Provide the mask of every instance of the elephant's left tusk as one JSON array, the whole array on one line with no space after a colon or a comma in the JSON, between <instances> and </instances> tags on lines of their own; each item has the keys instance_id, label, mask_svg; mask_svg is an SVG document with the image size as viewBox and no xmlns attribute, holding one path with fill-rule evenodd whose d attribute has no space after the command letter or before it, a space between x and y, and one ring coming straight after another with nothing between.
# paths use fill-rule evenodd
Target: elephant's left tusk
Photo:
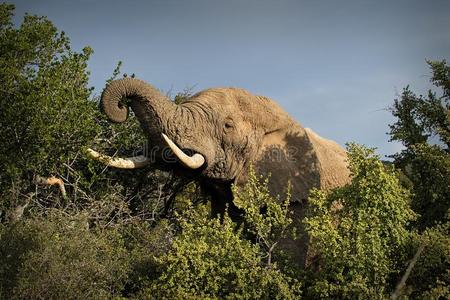
<instances>
[{"instance_id":1,"label":"elephant's left tusk","mask_svg":"<svg viewBox=\"0 0 450 300\"><path fill-rule=\"evenodd\" d=\"M143 167L149 165L151 161L148 157L142 155L133 157L125 158L113 158L107 155L102 154L92 149L88 148L87 151L87 155L92 158L96 160L100 161L106 165L111 167L123 169L134 169Z\"/></svg>"},{"instance_id":2,"label":"elephant's left tusk","mask_svg":"<svg viewBox=\"0 0 450 300\"><path fill-rule=\"evenodd\" d=\"M201 167L205 162L205 158L201 154L197 153L191 156L189 156L182 151L176 144L163 133L162 134L163 138L169 147L181 162L183 165L191 169L197 169Z\"/></svg>"}]
</instances>

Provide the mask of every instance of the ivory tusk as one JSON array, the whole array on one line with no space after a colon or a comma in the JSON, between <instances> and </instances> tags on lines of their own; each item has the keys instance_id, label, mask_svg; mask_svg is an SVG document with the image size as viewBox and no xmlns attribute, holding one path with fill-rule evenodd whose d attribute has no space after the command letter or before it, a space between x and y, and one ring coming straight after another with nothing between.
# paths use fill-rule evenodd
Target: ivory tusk
<instances>
[{"instance_id":1,"label":"ivory tusk","mask_svg":"<svg viewBox=\"0 0 450 300\"><path fill-rule=\"evenodd\" d=\"M140 168L146 166L150 164L150 159L147 157L142 155L133 157L125 158L113 158L107 155L102 154L92 149L88 148L87 151L88 156L96 160L100 161L106 165L111 167L123 169L131 169Z\"/></svg>"},{"instance_id":2,"label":"ivory tusk","mask_svg":"<svg viewBox=\"0 0 450 300\"><path fill-rule=\"evenodd\" d=\"M170 139L163 133L162 132L162 136L166 143L183 165L191 169L197 169L201 167L205 162L205 158L201 154L197 153L192 156L189 156L185 153Z\"/></svg>"}]
</instances>

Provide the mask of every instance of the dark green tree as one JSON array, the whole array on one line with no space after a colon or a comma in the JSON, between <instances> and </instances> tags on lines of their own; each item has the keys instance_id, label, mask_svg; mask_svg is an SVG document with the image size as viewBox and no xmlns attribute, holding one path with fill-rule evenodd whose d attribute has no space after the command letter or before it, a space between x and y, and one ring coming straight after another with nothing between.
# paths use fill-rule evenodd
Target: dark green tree
<instances>
[{"instance_id":1,"label":"dark green tree","mask_svg":"<svg viewBox=\"0 0 450 300\"><path fill-rule=\"evenodd\" d=\"M147 169L135 170L135 176L129 176L126 171L107 169L102 165L87 158L84 151L87 147L93 147L110 155L130 155L145 147L145 139L135 118L124 124L111 124L98 108L97 96L92 96L92 89L88 85L87 62L93 51L87 46L79 53L71 49L68 37L44 17L26 15L21 25L17 28L11 22L14 6L9 4L0 4L0 84L0 175L0 223L21 214L42 208L53 207L76 210L103 198L112 196L120 199L125 203L132 201L131 209L145 212L146 216L156 217L162 211L162 207L156 207L149 202L154 195L157 184L173 183L171 176L157 177ZM62 195L58 188L42 185L45 179L54 177L65 185L66 195ZM114 72L113 77L120 75L119 65ZM167 186L165 190L172 190Z\"/></svg>"},{"instance_id":2,"label":"dark green tree","mask_svg":"<svg viewBox=\"0 0 450 300\"><path fill-rule=\"evenodd\" d=\"M449 221L450 195L450 67L445 60L442 61L428 61L432 73L431 81L439 92L429 90L428 96L416 95L409 88L405 88L400 98L396 99L391 110L397 121L390 126L391 140L402 142L405 147L403 151L394 155L396 166L402 169L411 182L413 190L412 208L421 215L418 221L418 226L422 229L440 222Z\"/></svg>"},{"instance_id":3,"label":"dark green tree","mask_svg":"<svg viewBox=\"0 0 450 300\"><path fill-rule=\"evenodd\" d=\"M393 114L397 119L395 123L390 126L391 139L402 142L405 147L403 151L394 155L395 163L402 171L412 189L412 197L411 206L420 215L415 225L420 233L415 237L414 248L422 247L423 251L419 257L403 292L413 298L448 298L450 294L450 279L448 271L450 264L449 256L450 188L450 66L444 61L426 61L431 69L431 81L434 85L433 90L429 90L427 96L417 95L411 91L409 87L405 88L400 98L396 99L391 109Z\"/></svg>"},{"instance_id":4,"label":"dark green tree","mask_svg":"<svg viewBox=\"0 0 450 300\"><path fill-rule=\"evenodd\" d=\"M88 87L88 74L86 70L87 61L92 51L89 47L84 48L80 54L70 50L69 41L64 32L60 32L44 17L26 15L20 27L15 28L11 22L14 5L0 4L0 84L0 170L0 187L2 198L0 209L3 213L10 206L24 203L11 203L23 198L30 193L33 179L37 175L44 176L57 175L65 163L71 165L74 159L80 155L80 150L98 134L100 128L95 121L95 103L87 101L91 91Z\"/></svg>"}]
</instances>

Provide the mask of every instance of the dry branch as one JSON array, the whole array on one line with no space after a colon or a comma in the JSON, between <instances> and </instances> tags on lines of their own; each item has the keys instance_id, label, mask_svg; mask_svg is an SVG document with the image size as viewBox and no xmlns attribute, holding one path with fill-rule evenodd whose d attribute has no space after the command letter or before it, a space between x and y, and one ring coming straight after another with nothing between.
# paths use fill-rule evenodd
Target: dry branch
<instances>
[{"instance_id":1,"label":"dry branch","mask_svg":"<svg viewBox=\"0 0 450 300\"><path fill-rule=\"evenodd\" d=\"M49 177L47 178L36 175L34 179L34 182L39 185L58 185L60 191L64 199L65 198L66 200L67 196L64 183L63 180L54 176Z\"/></svg>"},{"instance_id":2,"label":"dry branch","mask_svg":"<svg viewBox=\"0 0 450 300\"><path fill-rule=\"evenodd\" d=\"M410 262L405 272L400 281L397 285L395 291L391 294L391 299L395 300L396 299L397 299L399 295L400 297L401 291L405 285L406 281L408 278L413 268L420 256L425 247L425 245L421 245L418 249L413 258Z\"/></svg>"}]
</instances>

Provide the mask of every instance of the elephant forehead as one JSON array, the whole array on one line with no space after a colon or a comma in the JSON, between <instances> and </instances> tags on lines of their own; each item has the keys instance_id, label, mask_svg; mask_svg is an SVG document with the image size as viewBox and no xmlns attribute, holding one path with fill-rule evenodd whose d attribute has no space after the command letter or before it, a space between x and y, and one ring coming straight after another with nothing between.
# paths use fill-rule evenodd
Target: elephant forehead
<instances>
[{"instance_id":1,"label":"elephant forehead","mask_svg":"<svg viewBox=\"0 0 450 300\"><path fill-rule=\"evenodd\" d=\"M218 121L222 121L229 117L237 118L241 113L239 109L231 102L221 102L216 99L212 99L204 97L200 97L202 98L192 99L188 102L183 103L183 106L189 109L195 118L201 118L205 117L204 121L210 120L214 122Z\"/></svg>"},{"instance_id":2,"label":"elephant forehead","mask_svg":"<svg viewBox=\"0 0 450 300\"><path fill-rule=\"evenodd\" d=\"M241 105L245 102L249 100L250 98L254 98L255 96L243 89L235 88L212 88L203 91L193 96L192 99L194 100L211 103L212 104L236 106Z\"/></svg>"},{"instance_id":3,"label":"elephant forehead","mask_svg":"<svg viewBox=\"0 0 450 300\"><path fill-rule=\"evenodd\" d=\"M272 101L267 98L262 99L263 97L256 96L243 89L235 88L213 88L201 92L192 98L193 102L198 102L209 107L218 113L223 117L230 117L234 119L238 119L240 118L245 119L252 118L255 114L255 112L262 111L267 111L266 105Z\"/></svg>"},{"instance_id":4,"label":"elephant forehead","mask_svg":"<svg viewBox=\"0 0 450 300\"><path fill-rule=\"evenodd\" d=\"M214 115L215 118L223 118L230 117L236 120L243 120L252 123L255 127L269 130L274 130L291 125L294 121L276 102L266 97L254 95L244 89L234 88L213 88L202 91L191 98L193 102L199 102L201 106L207 107L215 112Z\"/></svg>"}]
</instances>

